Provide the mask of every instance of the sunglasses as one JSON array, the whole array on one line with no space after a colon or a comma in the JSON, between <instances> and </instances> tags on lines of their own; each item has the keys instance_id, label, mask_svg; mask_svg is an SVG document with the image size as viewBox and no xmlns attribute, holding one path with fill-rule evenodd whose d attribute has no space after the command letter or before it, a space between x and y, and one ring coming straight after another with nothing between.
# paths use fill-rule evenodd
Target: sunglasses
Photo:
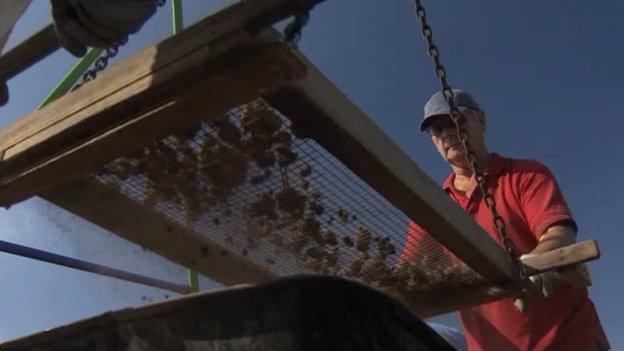
<instances>
[{"instance_id":1,"label":"sunglasses","mask_svg":"<svg viewBox=\"0 0 624 351\"><path fill-rule=\"evenodd\" d=\"M426 131L429 135L438 137L442 135L443 133L448 132L455 132L456 128L455 124L450 118L446 118L439 120L433 121L426 129ZM465 116L462 118L458 119L458 124L461 129L466 125L467 121L467 117Z\"/></svg>"}]
</instances>

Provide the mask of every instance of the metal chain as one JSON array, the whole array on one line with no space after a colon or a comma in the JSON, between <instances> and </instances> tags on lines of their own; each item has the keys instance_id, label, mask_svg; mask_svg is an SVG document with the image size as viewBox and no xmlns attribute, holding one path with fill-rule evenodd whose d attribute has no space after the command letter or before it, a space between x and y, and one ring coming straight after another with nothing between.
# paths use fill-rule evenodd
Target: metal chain
<instances>
[{"instance_id":1,"label":"metal chain","mask_svg":"<svg viewBox=\"0 0 624 351\"><path fill-rule=\"evenodd\" d=\"M305 7L299 14L295 15L294 20L285 27L284 32L285 40L289 43L296 47L301 38L302 34L302 30L305 25L309 22L310 14L311 7Z\"/></svg>"},{"instance_id":2,"label":"metal chain","mask_svg":"<svg viewBox=\"0 0 624 351\"><path fill-rule=\"evenodd\" d=\"M96 60L91 68L84 72L81 78L71 89L71 92L81 87L83 84L96 78L98 73L104 70L108 65L109 60L117 55L119 50L119 47L125 45L128 40L127 38L117 45L113 45L100 54L100 55ZM166 4L166 0L158 0L157 6L160 7L164 6Z\"/></svg>"},{"instance_id":3,"label":"metal chain","mask_svg":"<svg viewBox=\"0 0 624 351\"><path fill-rule=\"evenodd\" d=\"M104 70L108 65L108 61L117 55L120 46L125 45L127 40L118 45L114 45L102 53L95 62L92 68L91 68L84 73L80 81L75 84L70 91L74 91L87 82L96 78L98 73ZM301 38L303 27L309 22L311 7L305 7L300 13L295 16L294 20L284 29L285 39L295 47ZM166 3L166 0L159 0L158 6L161 7Z\"/></svg>"},{"instance_id":4,"label":"metal chain","mask_svg":"<svg viewBox=\"0 0 624 351\"><path fill-rule=\"evenodd\" d=\"M447 73L441 62L439 51L433 40L433 35L432 30L427 21L425 9L422 5L420 0L414 0L416 5L416 12L420 21L422 34L427 42L429 56L433 59L435 67L435 73L439 80L441 85L443 94L450 107L450 116L455 126L456 132L470 165L471 170L475 176L479 188L488 207L491 212L493 221L505 249L513 261L514 274L519 280L523 280L527 277L524 267L520 261L517 249L507 232L505 223L503 219L497 211L496 202L487 185L487 180L483 174L478 168L477 161L477 157L470 145L466 131L461 128L459 121L465 119L455 102L453 92L447 80Z\"/></svg>"},{"instance_id":5,"label":"metal chain","mask_svg":"<svg viewBox=\"0 0 624 351\"><path fill-rule=\"evenodd\" d=\"M113 45L113 46L105 50L96 60L91 68L84 72L80 81L75 84L70 91L73 91L79 88L84 84L96 78L98 73L104 70L108 65L109 60L117 55L119 47L118 45Z\"/></svg>"}]
</instances>

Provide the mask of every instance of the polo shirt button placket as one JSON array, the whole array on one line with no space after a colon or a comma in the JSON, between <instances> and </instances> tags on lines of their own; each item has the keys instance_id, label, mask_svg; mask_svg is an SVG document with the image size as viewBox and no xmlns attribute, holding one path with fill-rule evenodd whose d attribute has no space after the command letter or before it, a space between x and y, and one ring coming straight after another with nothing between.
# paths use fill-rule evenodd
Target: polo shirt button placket
<instances>
[{"instance_id":1,"label":"polo shirt button placket","mask_svg":"<svg viewBox=\"0 0 624 351\"><path fill-rule=\"evenodd\" d=\"M475 201L470 203L469 204L467 210L468 213L472 215L476 214L478 211L479 205L479 201Z\"/></svg>"},{"instance_id":2,"label":"polo shirt button placket","mask_svg":"<svg viewBox=\"0 0 624 351\"><path fill-rule=\"evenodd\" d=\"M476 214L480 207L481 203L487 207L487 204L480 189L478 187L473 193L469 201L467 211L472 215ZM488 174L484 174L484 186L493 194L494 189L490 186L490 178Z\"/></svg>"},{"instance_id":3,"label":"polo shirt button placket","mask_svg":"<svg viewBox=\"0 0 624 351\"><path fill-rule=\"evenodd\" d=\"M478 188L473 191L473 192L467 202L465 209L469 214L473 215L478 212L479 207L480 203L481 202L483 197L479 188Z\"/></svg>"}]
</instances>

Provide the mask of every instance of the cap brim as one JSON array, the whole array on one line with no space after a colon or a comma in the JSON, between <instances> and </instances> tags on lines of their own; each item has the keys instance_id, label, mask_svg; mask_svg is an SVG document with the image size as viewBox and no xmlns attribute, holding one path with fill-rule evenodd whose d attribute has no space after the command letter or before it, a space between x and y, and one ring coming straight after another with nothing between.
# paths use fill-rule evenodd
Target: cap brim
<instances>
[{"instance_id":1,"label":"cap brim","mask_svg":"<svg viewBox=\"0 0 624 351\"><path fill-rule=\"evenodd\" d=\"M420 131L423 132L426 130L433 119L434 118L441 115L433 115L428 117L427 117L424 119L422 121L420 125Z\"/></svg>"},{"instance_id":2,"label":"cap brim","mask_svg":"<svg viewBox=\"0 0 624 351\"><path fill-rule=\"evenodd\" d=\"M438 113L425 117L421 122L420 127L420 131L422 132L426 130L426 129L436 117L447 116L450 114L450 110L448 111L438 111ZM458 108L462 113L467 111L471 109L470 107L462 106L458 106Z\"/></svg>"}]
</instances>

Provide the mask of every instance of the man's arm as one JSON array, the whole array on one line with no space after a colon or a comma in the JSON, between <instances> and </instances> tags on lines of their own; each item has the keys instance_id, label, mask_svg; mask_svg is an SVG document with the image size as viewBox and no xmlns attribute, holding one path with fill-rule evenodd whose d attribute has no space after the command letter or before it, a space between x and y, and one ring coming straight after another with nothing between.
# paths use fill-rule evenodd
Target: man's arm
<instances>
[{"instance_id":1,"label":"man's arm","mask_svg":"<svg viewBox=\"0 0 624 351\"><path fill-rule=\"evenodd\" d=\"M564 280L571 284L580 287L584 287L591 284L591 280L587 268L582 264L573 266L554 272L546 272L532 277L531 280L543 290L544 295L550 296L554 287L559 281ZM563 221L550 226L539 238L539 242L533 251L524 257L532 254L541 253L576 243L576 233L574 224Z\"/></svg>"},{"instance_id":2,"label":"man's arm","mask_svg":"<svg viewBox=\"0 0 624 351\"><path fill-rule=\"evenodd\" d=\"M541 164L535 163L531 172L527 172L524 179L521 195L523 208L528 224L538 241L536 246L527 256L552 250L575 243L576 239L576 225L566 204L558 185L549 169ZM549 271L529 277L534 286L539 291L546 297L551 296L554 291L554 286L558 284L563 278L574 284L582 285L588 279L582 279L583 275L577 272L577 267L583 270L585 266L577 266L561 271ZM513 303L522 311L527 310L527 297L518 299Z\"/></svg>"},{"instance_id":3,"label":"man's arm","mask_svg":"<svg viewBox=\"0 0 624 351\"><path fill-rule=\"evenodd\" d=\"M576 232L571 226L564 222L560 223L557 223L549 227L539 238L538 244L531 253L539 253L552 250L561 247L573 244L576 242Z\"/></svg>"}]
</instances>

